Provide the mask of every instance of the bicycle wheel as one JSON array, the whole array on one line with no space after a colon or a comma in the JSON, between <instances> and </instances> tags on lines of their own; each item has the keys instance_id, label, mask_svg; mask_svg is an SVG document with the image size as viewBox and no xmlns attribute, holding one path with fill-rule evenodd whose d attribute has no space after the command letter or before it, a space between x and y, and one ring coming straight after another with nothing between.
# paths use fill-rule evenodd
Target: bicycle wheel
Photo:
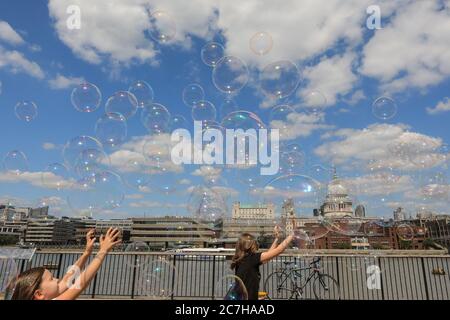
<instances>
[{"instance_id":1,"label":"bicycle wheel","mask_svg":"<svg viewBox=\"0 0 450 320\"><path fill-rule=\"evenodd\" d=\"M320 274L314 279L313 289L316 299L323 300L339 300L340 296L340 290L338 282L331 276L324 274Z\"/></svg>"},{"instance_id":2,"label":"bicycle wheel","mask_svg":"<svg viewBox=\"0 0 450 320\"><path fill-rule=\"evenodd\" d=\"M264 283L264 290L267 294L267 298L271 300L285 299L289 299L289 300L298 298L298 293L295 284L291 278L287 273L279 271L275 271L269 275L266 279Z\"/></svg>"}]
</instances>

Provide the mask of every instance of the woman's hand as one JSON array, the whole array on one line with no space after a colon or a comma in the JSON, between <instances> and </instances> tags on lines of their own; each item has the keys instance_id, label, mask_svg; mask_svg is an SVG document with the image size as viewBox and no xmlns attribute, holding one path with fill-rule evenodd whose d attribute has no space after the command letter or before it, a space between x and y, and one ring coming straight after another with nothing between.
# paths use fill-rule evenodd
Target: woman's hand
<instances>
[{"instance_id":1,"label":"woman's hand","mask_svg":"<svg viewBox=\"0 0 450 320\"><path fill-rule=\"evenodd\" d=\"M95 229L91 229L87 232L86 237L86 243L85 254L86 252L89 256L92 252L94 247L95 240Z\"/></svg>"},{"instance_id":2,"label":"woman's hand","mask_svg":"<svg viewBox=\"0 0 450 320\"><path fill-rule=\"evenodd\" d=\"M115 228L115 229L111 228L110 227L104 236L103 234L100 238L100 251L105 252L109 252L115 245L120 243L121 241L119 238L120 233L119 229Z\"/></svg>"}]
</instances>

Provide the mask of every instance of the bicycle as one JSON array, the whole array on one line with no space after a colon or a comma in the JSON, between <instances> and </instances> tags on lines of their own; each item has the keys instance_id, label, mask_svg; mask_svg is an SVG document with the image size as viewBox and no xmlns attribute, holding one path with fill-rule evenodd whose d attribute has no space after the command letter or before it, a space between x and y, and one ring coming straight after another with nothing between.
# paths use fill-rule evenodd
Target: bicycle
<instances>
[{"instance_id":1,"label":"bicycle","mask_svg":"<svg viewBox=\"0 0 450 320\"><path fill-rule=\"evenodd\" d=\"M316 256L311 263L306 267L300 267L292 266L295 262L283 262L286 267L275 271L268 276L264 283L264 291L267 295L267 298L272 300L277 299L286 299L290 300L303 298L305 292L308 288L310 293L311 287L307 288L308 284L312 285L312 290L315 298L321 300L329 299L334 300L339 300L340 296L340 289L337 280L331 276L322 272L320 264L321 258ZM305 275L308 270L309 274Z\"/></svg>"}]
</instances>

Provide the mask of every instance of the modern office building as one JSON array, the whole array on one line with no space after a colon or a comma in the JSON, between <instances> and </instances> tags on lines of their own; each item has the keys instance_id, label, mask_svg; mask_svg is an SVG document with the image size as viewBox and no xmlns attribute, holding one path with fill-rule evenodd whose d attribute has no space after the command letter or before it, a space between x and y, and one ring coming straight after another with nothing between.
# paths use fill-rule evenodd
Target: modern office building
<instances>
[{"instance_id":1,"label":"modern office building","mask_svg":"<svg viewBox=\"0 0 450 320\"><path fill-rule=\"evenodd\" d=\"M203 221L198 221L188 217L167 216L165 217L132 218L131 233L131 237L130 241L139 241L148 243L152 247L167 247L179 245L191 245L199 247L207 246L209 242L213 241L219 237L220 227L211 222Z\"/></svg>"}]
</instances>

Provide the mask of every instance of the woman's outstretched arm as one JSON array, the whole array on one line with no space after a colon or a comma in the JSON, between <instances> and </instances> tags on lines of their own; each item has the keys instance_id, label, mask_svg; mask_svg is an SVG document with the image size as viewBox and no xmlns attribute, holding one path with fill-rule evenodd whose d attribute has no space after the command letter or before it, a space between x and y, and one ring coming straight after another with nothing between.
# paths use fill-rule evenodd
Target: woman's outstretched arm
<instances>
[{"instance_id":1,"label":"woman's outstretched arm","mask_svg":"<svg viewBox=\"0 0 450 320\"><path fill-rule=\"evenodd\" d=\"M285 250L289 245L293 238L293 235L290 235L280 244L274 248L262 253L261 256L261 262L263 263L267 262L284 252Z\"/></svg>"}]
</instances>

